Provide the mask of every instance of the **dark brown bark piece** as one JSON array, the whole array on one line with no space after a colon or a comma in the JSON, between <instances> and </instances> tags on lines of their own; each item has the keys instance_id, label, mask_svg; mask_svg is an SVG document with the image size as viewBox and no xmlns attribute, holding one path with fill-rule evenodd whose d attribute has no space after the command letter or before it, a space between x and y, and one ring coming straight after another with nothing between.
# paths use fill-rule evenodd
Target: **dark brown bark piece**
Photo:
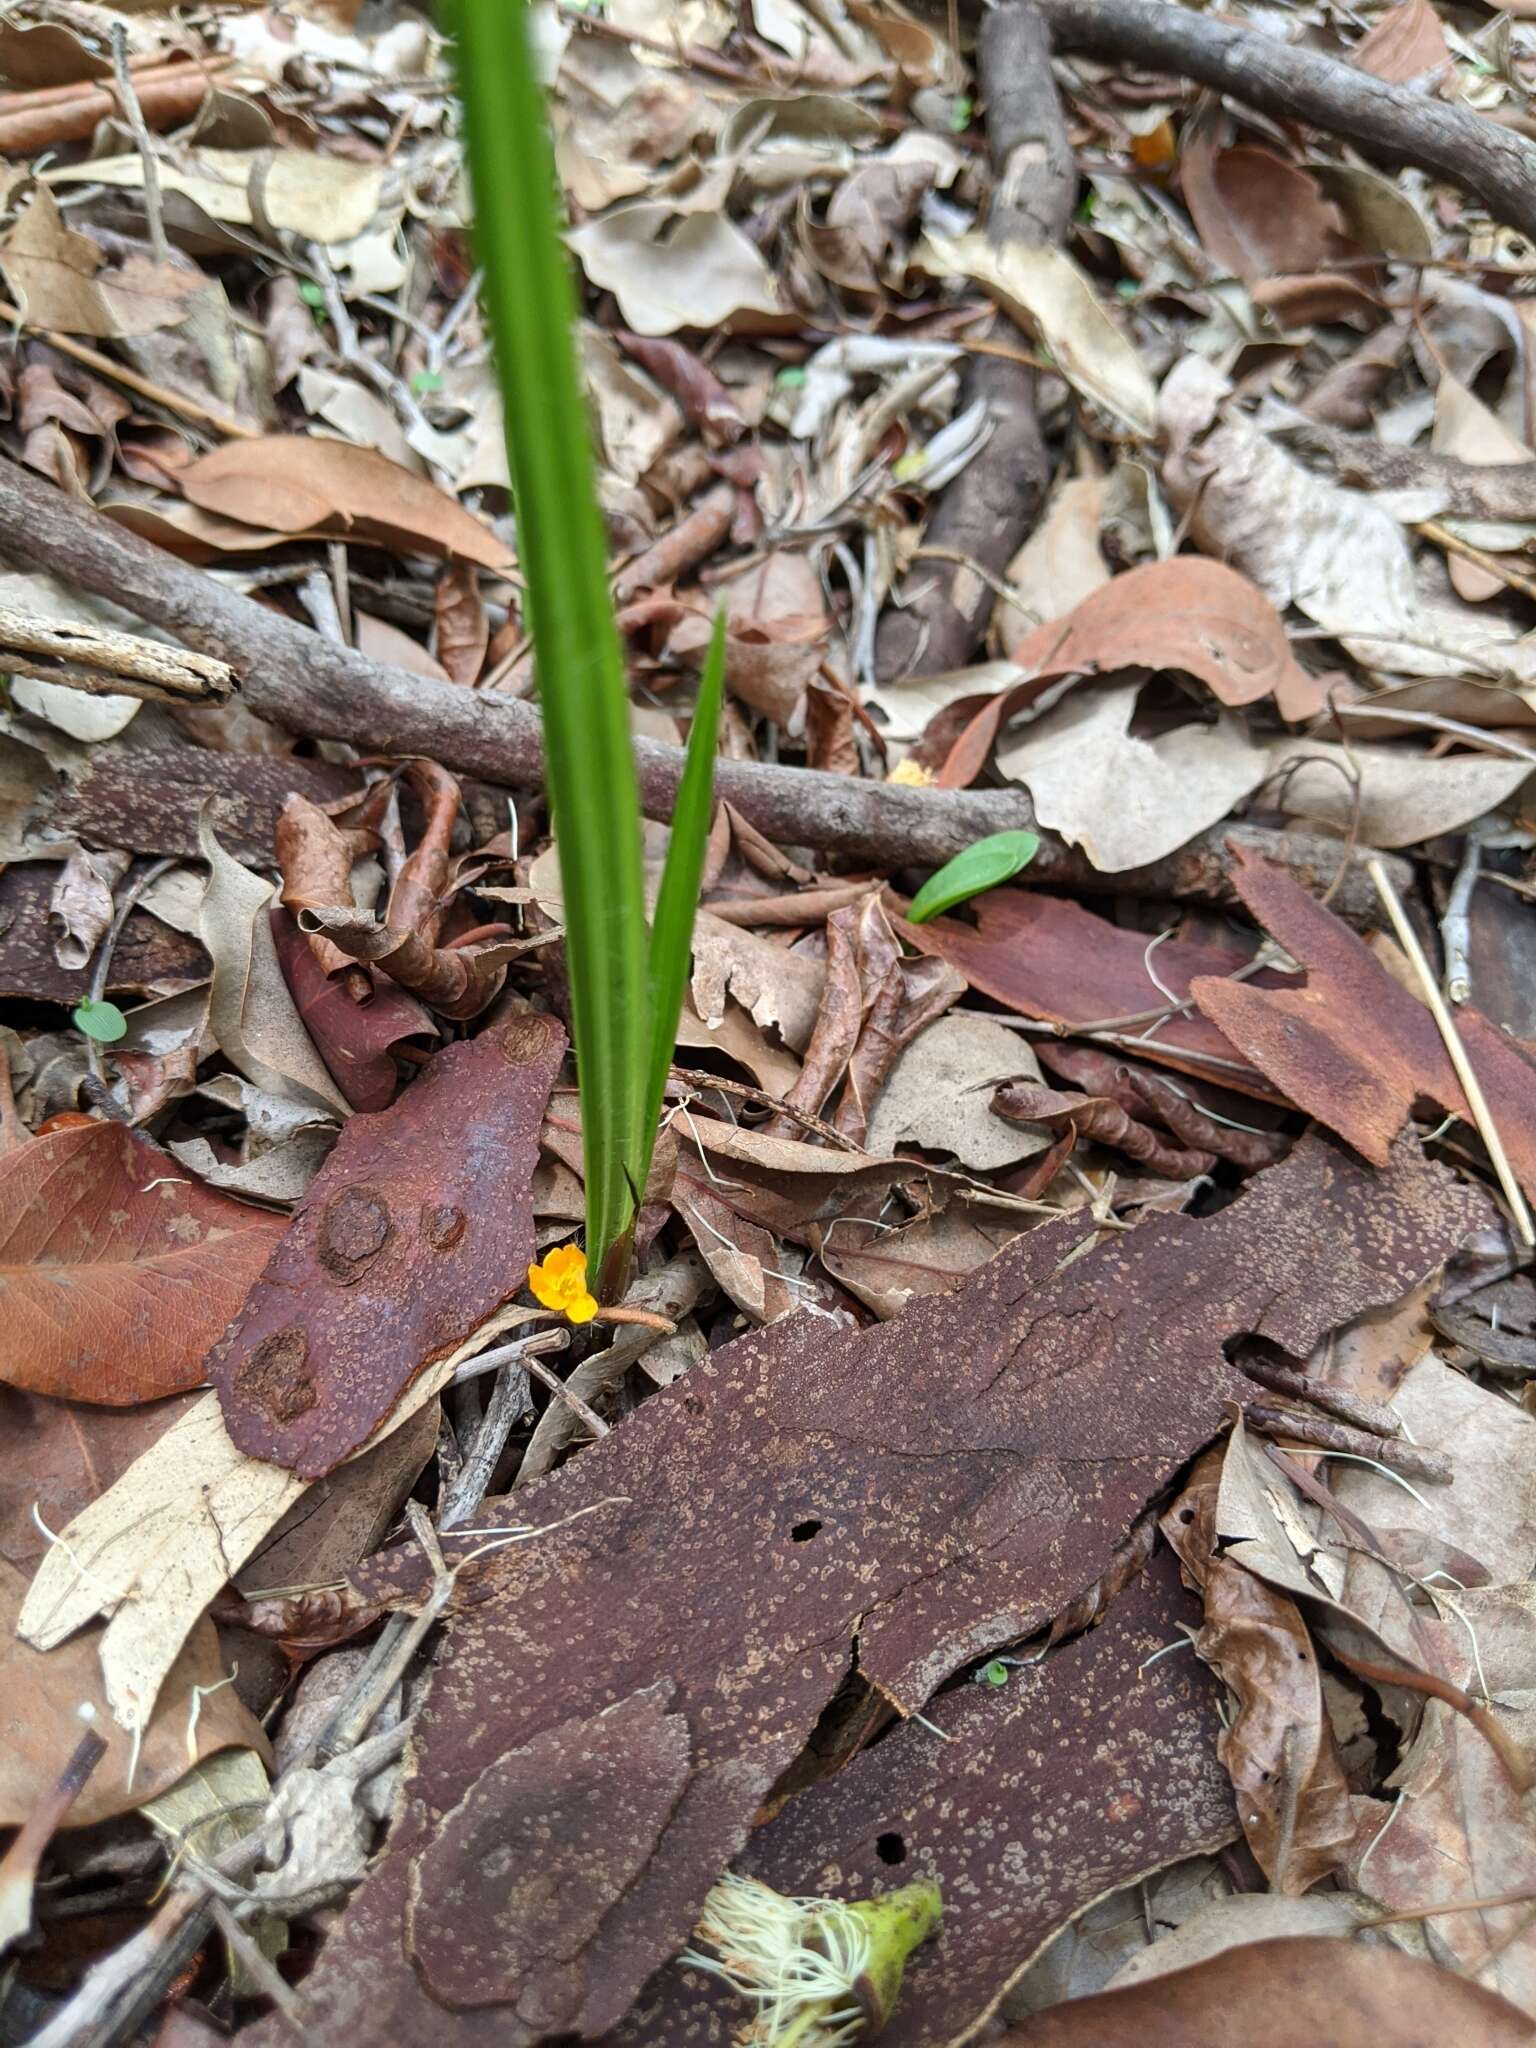
<instances>
[{"instance_id":1,"label":"dark brown bark piece","mask_svg":"<svg viewBox=\"0 0 1536 2048\"><path fill-rule=\"evenodd\" d=\"M0 995L74 1006L89 994L91 968L69 969L58 964L47 919L51 895L62 869L58 863L27 863L8 866L0 874ZM115 944L106 984L108 994L139 994L173 984L193 985L210 973L209 957L197 940L166 925L144 910L131 911Z\"/></svg>"},{"instance_id":2,"label":"dark brown bark piece","mask_svg":"<svg viewBox=\"0 0 1536 2048\"><path fill-rule=\"evenodd\" d=\"M94 847L124 848L140 854L200 860L198 821L204 801L213 797L212 823L225 850L244 863L264 867L273 865L276 824L289 795L296 793L319 805L362 789L360 771L324 763L239 754L229 755L190 746L174 748L98 747L79 780L67 788L47 823L56 835L74 835Z\"/></svg>"},{"instance_id":3,"label":"dark brown bark piece","mask_svg":"<svg viewBox=\"0 0 1536 2048\"><path fill-rule=\"evenodd\" d=\"M407 2048L440 2048L445 2012L401 1948L409 1871L486 1768L540 1735L667 1679L690 1732L689 1778L651 1856L570 1967L565 2004L530 2026L504 2005L460 2014L455 2048L511 2048L615 2025L655 1967L684 1943L708 1887L743 1846L755 1810L796 1755L852 1663L903 1711L921 1710L960 1665L1038 1629L1110 1570L1129 1528L1248 1390L1222 1344L1250 1332L1303 1356L1335 1324L1392 1299L1451 1252L1486 1207L1405 1139L1382 1174L1315 1134L1212 1219L1162 1215L1070 1261L1091 1223L1066 1217L1022 1236L963 1286L870 1330L830 1334L820 1319L798 1315L723 1347L559 1472L481 1511L489 1529L514 1521L541 1533L488 1558L443 1652L415 1732L416 1767L395 1832L305 1986L313 2028L335 2038L363 2032ZM395 1554L400 1582L420 1567L419 1551ZM564 1867L552 1849L544 1875L557 1886Z\"/></svg>"},{"instance_id":4,"label":"dark brown bark piece","mask_svg":"<svg viewBox=\"0 0 1536 2048\"><path fill-rule=\"evenodd\" d=\"M1050 38L1045 23L1033 5L1017 4L984 13L977 37L978 84L987 105L986 127L996 181L985 230L998 248L1016 240L1031 245L1061 241L1071 217L1077 174L1052 71ZM998 576L1034 526L1052 473L1036 407L1036 371L1004 356L972 358L962 377L961 406L984 401L993 429L983 448L941 494L925 529L925 545L964 555ZM878 630L875 664L882 679L946 672L967 662L987 629L995 597L990 582L960 562L928 559L914 563L898 600L887 608ZM1022 352L1027 344L1013 323L1000 316L991 339Z\"/></svg>"},{"instance_id":5,"label":"dark brown bark piece","mask_svg":"<svg viewBox=\"0 0 1536 2048\"><path fill-rule=\"evenodd\" d=\"M475 1039L442 1050L389 1110L350 1119L236 1318L207 1359L208 1376L220 1390L227 1430L242 1451L320 1478L367 1440L422 1368L450 1351L524 1284L533 1248L531 1185L543 1115L567 1039L554 1019L529 1013L495 1021Z\"/></svg>"},{"instance_id":6,"label":"dark brown bark piece","mask_svg":"<svg viewBox=\"0 0 1536 2048\"><path fill-rule=\"evenodd\" d=\"M650 1855L687 1781L690 1746L687 1719L664 1710L674 1688L662 1681L590 1717L576 1717L489 1764L448 1815L412 1869L405 1941L436 1997L451 2008L510 2006L529 2027L558 2024L571 1994L573 1963Z\"/></svg>"},{"instance_id":7,"label":"dark brown bark piece","mask_svg":"<svg viewBox=\"0 0 1536 2048\"><path fill-rule=\"evenodd\" d=\"M874 1896L919 1877L938 1881L948 1908L940 1932L909 1961L895 2014L881 2038L884 2048L941 2048L984 2020L1055 1932L1092 1900L1186 1856L1213 1852L1238 1834L1230 1782L1216 1755L1218 1685L1194 1656L1149 1657L1201 1624L1200 1603L1182 1590L1170 1552L1160 1550L1141 1579L1118 1599L1098 1627L1034 1663L1010 1670L1006 1686L966 1685L942 1696L924 1714L932 1727L909 1721L824 1784L811 1787L750 1840L738 1866L789 1895ZM676 1963L658 1976L603 2048L686 2042L693 2048L728 2048L745 2009L718 1981Z\"/></svg>"},{"instance_id":8,"label":"dark brown bark piece","mask_svg":"<svg viewBox=\"0 0 1536 2048\"><path fill-rule=\"evenodd\" d=\"M1126 60L1199 82L1287 123L1305 122L1352 141L1369 159L1394 167L1409 163L1436 173L1475 194L1499 220L1536 237L1536 147L1522 135L1460 105L1452 105L1405 85L1394 85L1316 51L1158 0L1036 0L1058 51L1083 51L1110 62Z\"/></svg>"}]
</instances>

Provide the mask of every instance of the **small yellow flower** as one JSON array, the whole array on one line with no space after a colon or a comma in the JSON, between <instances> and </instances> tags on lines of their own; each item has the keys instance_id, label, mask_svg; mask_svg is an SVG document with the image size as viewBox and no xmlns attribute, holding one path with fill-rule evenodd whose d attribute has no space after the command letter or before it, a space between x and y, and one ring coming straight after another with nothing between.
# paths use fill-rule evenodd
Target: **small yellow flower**
<instances>
[{"instance_id":1,"label":"small yellow flower","mask_svg":"<svg viewBox=\"0 0 1536 2048\"><path fill-rule=\"evenodd\" d=\"M908 757L899 762L886 777L888 784L921 787L931 787L936 779L932 771Z\"/></svg>"},{"instance_id":2,"label":"small yellow flower","mask_svg":"<svg viewBox=\"0 0 1536 2048\"><path fill-rule=\"evenodd\" d=\"M543 1262L530 1265L527 1284L537 1300L544 1306L562 1313L574 1324L583 1324L592 1320L598 1312L598 1302L588 1289L586 1254L578 1245L571 1244L552 1249Z\"/></svg>"}]
</instances>

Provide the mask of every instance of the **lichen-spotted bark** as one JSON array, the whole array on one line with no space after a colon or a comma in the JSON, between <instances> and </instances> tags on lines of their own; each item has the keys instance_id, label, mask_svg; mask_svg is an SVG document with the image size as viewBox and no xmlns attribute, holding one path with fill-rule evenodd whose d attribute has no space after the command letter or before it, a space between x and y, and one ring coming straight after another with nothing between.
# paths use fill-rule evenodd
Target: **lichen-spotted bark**
<instances>
[{"instance_id":1,"label":"lichen-spotted bark","mask_svg":"<svg viewBox=\"0 0 1536 2048\"><path fill-rule=\"evenodd\" d=\"M230 1328L208 1357L207 1372L219 1390L227 1429L241 1450L317 1479L368 1440L424 1366L447 1353L523 1285L533 1248L531 1186L543 1113L566 1045L564 1030L549 1016L522 1013L496 1019L474 1039L442 1050L389 1110L351 1118Z\"/></svg>"},{"instance_id":2,"label":"lichen-spotted bark","mask_svg":"<svg viewBox=\"0 0 1536 2048\"><path fill-rule=\"evenodd\" d=\"M947 1907L939 1934L912 1957L881 2048L944 2048L971 2035L1052 1935L1086 1904L1179 1858L1216 1850L1238 1834L1230 1782L1216 1755L1218 1685L1193 1656L1150 1658L1200 1623L1200 1604L1181 1588L1171 1554L1162 1551L1097 1628L1009 1675L1004 1687L964 1685L933 1703L923 1723L909 1722L824 1784L812 1787L751 1839L739 1866L785 1893L867 1898L923 1876L938 1881ZM645 2048L654 2043L729 2048L744 2016L741 2000L703 1973L675 1964L657 1975L603 2048Z\"/></svg>"},{"instance_id":3,"label":"lichen-spotted bark","mask_svg":"<svg viewBox=\"0 0 1536 2048\"><path fill-rule=\"evenodd\" d=\"M917 1302L895 1321L849 1335L799 1315L725 1346L559 1473L483 1510L487 1528L513 1521L546 1533L504 1548L453 1625L415 1732L415 1768L392 1837L305 1986L316 2031L437 2048L450 2024L456 2048L517 2048L562 2035L593 2037L618 2024L653 1970L684 1943L708 1887L743 1846L756 1811L856 1659L863 1674L904 1709L917 1711L962 1663L1035 1630L1105 1573L1135 1518L1214 1432L1247 1385L1223 1354L1225 1340L1253 1331L1302 1356L1334 1325L1396 1297L1454 1250L1487 1208L1406 1138L1380 1173L1313 1135L1212 1219L1162 1215L1077 1257L1092 1220L1067 1217L1023 1236L954 1293ZM485 1795L504 1787L506 1827L526 1832L524 1756L539 1743L556 1777L576 1769L571 1736L621 1702L650 1713L654 1736L611 1768L615 1810L634 1815L606 1844L589 1791L569 1798L554 1781L537 1796L540 1886L579 1895L581 1929L555 1935L495 1854ZM639 1803L626 1774L656 1772L665 1757L667 1785ZM686 1724L686 1771L675 1780L676 1736L674 1717ZM398 1555L397 1592L415 1566ZM444 1970L451 1943L468 1959Z\"/></svg>"}]
</instances>

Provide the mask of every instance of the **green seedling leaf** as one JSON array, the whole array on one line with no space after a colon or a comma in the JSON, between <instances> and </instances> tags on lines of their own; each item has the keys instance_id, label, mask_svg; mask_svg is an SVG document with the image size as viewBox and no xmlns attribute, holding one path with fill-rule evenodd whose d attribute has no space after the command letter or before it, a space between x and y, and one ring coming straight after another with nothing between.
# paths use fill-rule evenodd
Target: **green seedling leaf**
<instances>
[{"instance_id":1,"label":"green seedling leaf","mask_svg":"<svg viewBox=\"0 0 1536 2048\"><path fill-rule=\"evenodd\" d=\"M948 124L951 132L957 134L963 133L970 125L974 112L973 100L966 96L960 96L954 100L950 108Z\"/></svg>"},{"instance_id":2,"label":"green seedling leaf","mask_svg":"<svg viewBox=\"0 0 1536 2048\"><path fill-rule=\"evenodd\" d=\"M1009 1678L1008 1668L1001 1660L995 1659L982 1667L978 1675L980 1681L992 1687L1003 1687L1007 1685Z\"/></svg>"},{"instance_id":3,"label":"green seedling leaf","mask_svg":"<svg viewBox=\"0 0 1536 2048\"><path fill-rule=\"evenodd\" d=\"M774 382L776 388L787 390L801 389L807 382L807 372L803 367L791 365L782 368L775 373Z\"/></svg>"},{"instance_id":4,"label":"green seedling leaf","mask_svg":"<svg viewBox=\"0 0 1536 2048\"><path fill-rule=\"evenodd\" d=\"M319 284L311 280L300 280L298 288L300 297L309 307L317 312L322 312L325 308L326 302L324 290Z\"/></svg>"},{"instance_id":5,"label":"green seedling leaf","mask_svg":"<svg viewBox=\"0 0 1536 2048\"><path fill-rule=\"evenodd\" d=\"M546 774L561 864L573 1033L582 1111L588 1255L604 1286L622 1286L640 1171L649 1043L645 1005L647 962L640 813L630 742L626 678L607 582L605 536L596 489L585 395L575 350L576 298L561 232L553 151L530 48L526 0L452 0L444 23L455 36L479 254L502 394L521 563L526 580L546 749Z\"/></svg>"},{"instance_id":6,"label":"green seedling leaf","mask_svg":"<svg viewBox=\"0 0 1536 2048\"><path fill-rule=\"evenodd\" d=\"M694 917L699 898L712 810L714 761L724 694L726 623L724 608L717 611L703 669L684 768L673 809L670 840L650 935L647 986L650 1037L637 1183L643 1189L648 1172L690 964Z\"/></svg>"},{"instance_id":7,"label":"green seedling leaf","mask_svg":"<svg viewBox=\"0 0 1536 2048\"><path fill-rule=\"evenodd\" d=\"M431 395L441 391L444 381L442 373L422 367L412 375L410 382L412 392L418 397Z\"/></svg>"},{"instance_id":8,"label":"green seedling leaf","mask_svg":"<svg viewBox=\"0 0 1536 2048\"><path fill-rule=\"evenodd\" d=\"M124 1037L128 1028L126 1015L111 1001L86 999L79 1004L72 1013L73 1022L86 1036L102 1043L116 1042Z\"/></svg>"},{"instance_id":9,"label":"green seedling leaf","mask_svg":"<svg viewBox=\"0 0 1536 2048\"><path fill-rule=\"evenodd\" d=\"M923 923L964 901L1013 877L1033 858L1041 844L1038 835L1028 830L998 832L978 841L943 866L918 892L907 914L908 922Z\"/></svg>"}]
</instances>

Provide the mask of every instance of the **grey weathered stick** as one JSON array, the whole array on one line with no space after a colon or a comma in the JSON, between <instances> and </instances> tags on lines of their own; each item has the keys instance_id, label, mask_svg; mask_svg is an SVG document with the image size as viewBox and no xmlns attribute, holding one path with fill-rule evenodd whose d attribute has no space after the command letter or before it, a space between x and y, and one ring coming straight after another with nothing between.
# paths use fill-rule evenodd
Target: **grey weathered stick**
<instances>
[{"instance_id":1,"label":"grey weathered stick","mask_svg":"<svg viewBox=\"0 0 1536 2048\"><path fill-rule=\"evenodd\" d=\"M1495 218L1536 238L1536 146L1517 133L1469 110L1402 85L1389 84L1343 62L1254 31L1235 27L1209 13L1153 0L1036 0L1057 51L1079 51L1107 61L1127 61L1194 80L1281 120L1304 122L1352 142L1364 155L1392 167L1409 163L1434 173L1474 194Z\"/></svg>"},{"instance_id":2,"label":"grey weathered stick","mask_svg":"<svg viewBox=\"0 0 1536 2048\"><path fill-rule=\"evenodd\" d=\"M226 662L118 631L36 617L7 606L0 606L0 670L54 682L92 694L113 694L191 704L215 703L229 696L234 688L234 672Z\"/></svg>"},{"instance_id":3,"label":"grey weathered stick","mask_svg":"<svg viewBox=\"0 0 1536 2048\"><path fill-rule=\"evenodd\" d=\"M232 664L250 710L290 730L391 755L427 755L459 772L503 784L526 785L542 778L542 732L536 709L517 700L494 698L371 660L232 590L71 498L20 465L0 457L0 557L49 573L116 602L192 646ZM1025 791L930 791L793 767L719 761L715 792L778 845L816 847L884 867L935 868L982 837L1006 829L1040 829ZM1339 842L1320 835L1228 826L1198 836L1172 856L1139 870L1107 876L1046 831L1030 877L1043 884L1224 902L1232 899L1228 842L1239 841L1283 865L1305 886L1321 893L1343 858ZM668 818L684 760L683 750L642 739L635 746L643 806L651 817ZM1357 865L1344 878L1331 904L1339 915L1367 923L1380 912L1374 894ZM1388 855L1386 864L1405 889L1412 879L1408 864Z\"/></svg>"},{"instance_id":4,"label":"grey weathered stick","mask_svg":"<svg viewBox=\"0 0 1536 2048\"><path fill-rule=\"evenodd\" d=\"M1406 1443L1397 1438L1385 1438L1321 1417L1262 1404L1244 1403L1244 1418L1249 1428L1261 1434L1357 1458L1366 1458L1410 1477L1438 1484L1449 1483L1454 1475L1453 1462L1447 1453Z\"/></svg>"},{"instance_id":5,"label":"grey weathered stick","mask_svg":"<svg viewBox=\"0 0 1536 2048\"><path fill-rule=\"evenodd\" d=\"M1076 182L1072 154L1050 65L1050 37L1038 11L1022 2L986 13L978 34L978 79L987 107L987 132L996 181L985 230L994 244L1060 242L1070 220ZM1036 410L1036 372L1021 362L984 356L972 359L964 378L962 405L984 400L993 425L989 441L943 492L926 527L925 545L955 551L995 575L1002 571L1034 525L1052 473ZM966 564L922 560L907 574L900 601L885 610L876 639L876 670L884 680L914 673L937 673L964 666L985 632L993 607L993 588ZM1023 349L1025 341L1010 321L998 319L992 339Z\"/></svg>"}]
</instances>

